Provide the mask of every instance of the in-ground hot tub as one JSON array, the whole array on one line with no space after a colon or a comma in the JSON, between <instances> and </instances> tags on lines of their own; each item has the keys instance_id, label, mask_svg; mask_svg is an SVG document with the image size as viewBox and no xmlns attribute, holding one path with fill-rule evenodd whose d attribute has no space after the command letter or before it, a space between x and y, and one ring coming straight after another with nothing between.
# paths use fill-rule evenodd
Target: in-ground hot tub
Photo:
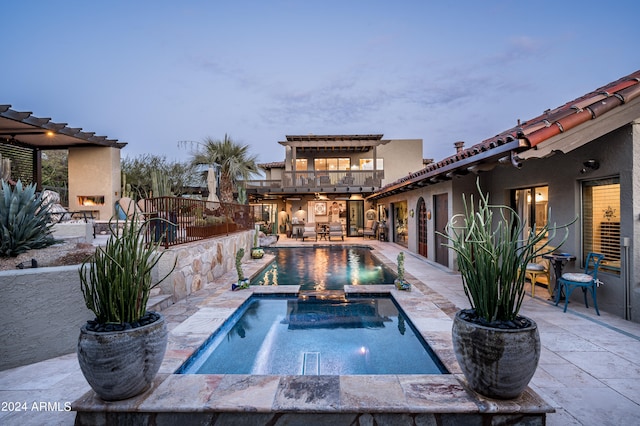
<instances>
[{"instance_id":1,"label":"in-ground hot tub","mask_svg":"<svg viewBox=\"0 0 640 426\"><path fill-rule=\"evenodd\" d=\"M177 373L276 375L350 375L405 374L439 374L448 373L445 367L390 296L357 296L327 299L306 297L262 296L253 295L178 369Z\"/></svg>"}]
</instances>

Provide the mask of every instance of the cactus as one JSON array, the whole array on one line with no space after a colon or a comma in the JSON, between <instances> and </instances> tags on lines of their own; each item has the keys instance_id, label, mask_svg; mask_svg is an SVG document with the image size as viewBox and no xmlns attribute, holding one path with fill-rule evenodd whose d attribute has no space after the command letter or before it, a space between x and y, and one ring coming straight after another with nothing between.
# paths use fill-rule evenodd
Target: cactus
<instances>
[{"instance_id":1,"label":"cactus","mask_svg":"<svg viewBox=\"0 0 640 426\"><path fill-rule=\"evenodd\" d=\"M244 275L242 268L242 259L244 256L245 252L244 248L240 248L236 253L235 264L238 277L237 285L236 283L232 283L232 291L240 289L245 289L249 287L249 281Z\"/></svg>"},{"instance_id":2,"label":"cactus","mask_svg":"<svg viewBox=\"0 0 640 426\"><path fill-rule=\"evenodd\" d=\"M405 257L404 252L400 252L397 257L397 264L398 262L397 268L398 278L400 281L404 281L404 271L405 273L404 265L404 261Z\"/></svg>"},{"instance_id":3,"label":"cactus","mask_svg":"<svg viewBox=\"0 0 640 426\"><path fill-rule=\"evenodd\" d=\"M167 174L161 171L153 170L151 171L152 189L152 197L168 197L173 196L171 189L171 183L169 178Z\"/></svg>"},{"instance_id":4,"label":"cactus","mask_svg":"<svg viewBox=\"0 0 640 426\"><path fill-rule=\"evenodd\" d=\"M121 191L122 197L127 197L133 199L135 198L131 189L131 184L127 184L127 178L126 173L122 172L122 184Z\"/></svg>"},{"instance_id":5,"label":"cactus","mask_svg":"<svg viewBox=\"0 0 640 426\"><path fill-rule=\"evenodd\" d=\"M394 281L394 285L395 283L397 289L402 290L406 290L411 291L411 284L404 279L405 270L404 265L405 256L404 252L400 252L397 257L397 273L398 277Z\"/></svg>"},{"instance_id":6,"label":"cactus","mask_svg":"<svg viewBox=\"0 0 640 426\"><path fill-rule=\"evenodd\" d=\"M51 219L49 209L51 203L44 200L41 195L36 197L34 183L24 187L19 179L13 190L8 183L3 180L0 195L0 257L14 257L29 250L47 247L57 242L51 234Z\"/></svg>"},{"instance_id":7,"label":"cactus","mask_svg":"<svg viewBox=\"0 0 640 426\"><path fill-rule=\"evenodd\" d=\"M245 280L244 274L242 268L242 259L244 256L244 248L240 248L237 252L235 261L236 269L238 277L238 282Z\"/></svg>"},{"instance_id":8,"label":"cactus","mask_svg":"<svg viewBox=\"0 0 640 426\"><path fill-rule=\"evenodd\" d=\"M242 186L238 188L238 195L237 200L239 204L245 204L247 203L247 199L246 188Z\"/></svg>"}]
</instances>

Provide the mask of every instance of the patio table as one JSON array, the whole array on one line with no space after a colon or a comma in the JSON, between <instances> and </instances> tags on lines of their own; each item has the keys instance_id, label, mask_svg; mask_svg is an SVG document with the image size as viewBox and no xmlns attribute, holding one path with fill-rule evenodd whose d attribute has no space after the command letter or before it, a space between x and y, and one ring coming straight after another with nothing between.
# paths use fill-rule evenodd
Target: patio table
<instances>
[{"instance_id":1,"label":"patio table","mask_svg":"<svg viewBox=\"0 0 640 426\"><path fill-rule=\"evenodd\" d=\"M576 256L569 253L550 253L542 256L545 259L549 260L554 270L555 279L553 292L552 293L551 300L555 300L556 294L558 287L558 278L562 276L562 271L564 266L567 262L576 260ZM565 297L561 292L560 297L563 301Z\"/></svg>"}]
</instances>

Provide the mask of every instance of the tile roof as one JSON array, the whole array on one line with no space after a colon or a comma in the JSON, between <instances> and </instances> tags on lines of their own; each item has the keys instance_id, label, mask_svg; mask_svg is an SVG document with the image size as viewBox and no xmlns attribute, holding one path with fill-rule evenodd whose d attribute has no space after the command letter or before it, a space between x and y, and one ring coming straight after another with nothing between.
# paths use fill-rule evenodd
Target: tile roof
<instances>
[{"instance_id":1,"label":"tile roof","mask_svg":"<svg viewBox=\"0 0 640 426\"><path fill-rule=\"evenodd\" d=\"M367 198L374 199L449 179L453 173L465 174L471 169L476 168L481 171L484 163L489 170L497 159L513 159L514 153L532 149L541 143L590 121L599 119L614 109L640 96L640 70L639 70L551 110L547 110L539 116L528 120L491 138L485 140L440 161L429 164L422 170L412 173L382 188Z\"/></svg>"}]
</instances>

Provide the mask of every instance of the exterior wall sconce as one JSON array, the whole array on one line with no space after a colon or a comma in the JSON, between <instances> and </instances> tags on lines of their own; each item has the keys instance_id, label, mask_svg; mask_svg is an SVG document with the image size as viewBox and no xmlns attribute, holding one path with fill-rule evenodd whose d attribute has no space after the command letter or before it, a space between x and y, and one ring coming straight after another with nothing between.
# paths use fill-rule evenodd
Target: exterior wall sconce
<instances>
[{"instance_id":1,"label":"exterior wall sconce","mask_svg":"<svg viewBox=\"0 0 640 426\"><path fill-rule=\"evenodd\" d=\"M409 213L412 218L414 217L414 211L412 208Z\"/></svg>"},{"instance_id":2,"label":"exterior wall sconce","mask_svg":"<svg viewBox=\"0 0 640 426\"><path fill-rule=\"evenodd\" d=\"M431 220L431 210L427 210L426 216L427 218L427 220Z\"/></svg>"},{"instance_id":3,"label":"exterior wall sconce","mask_svg":"<svg viewBox=\"0 0 640 426\"><path fill-rule=\"evenodd\" d=\"M580 170L580 173L583 174L587 173L591 171L599 169L600 165L598 161L594 159L590 159L586 161L583 164L584 167Z\"/></svg>"}]
</instances>

